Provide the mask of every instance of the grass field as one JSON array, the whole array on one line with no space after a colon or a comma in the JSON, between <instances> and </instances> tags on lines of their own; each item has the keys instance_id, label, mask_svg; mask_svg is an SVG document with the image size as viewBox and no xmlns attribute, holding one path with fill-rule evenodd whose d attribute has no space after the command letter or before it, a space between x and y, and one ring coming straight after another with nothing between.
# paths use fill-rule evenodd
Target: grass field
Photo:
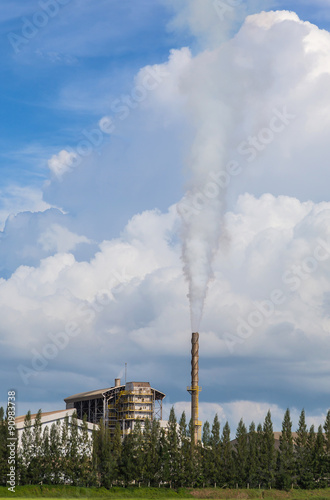
<instances>
[{"instance_id":1,"label":"grass field","mask_svg":"<svg viewBox=\"0 0 330 500\"><path fill-rule=\"evenodd\" d=\"M127 488L112 488L109 490L102 488L87 488L67 486L23 486L17 487L15 493L10 492L6 487L0 487L0 497L20 497L26 500L38 498L46 498L49 500L63 498L70 500L74 500L78 498L117 500L123 499L138 500L158 499L163 500L184 499L195 500L193 499L228 500L240 499L255 500L264 498L271 500L330 500L330 489L314 490L290 490L289 492L274 490L263 490L223 489L213 488L197 489L181 488L177 490L165 488L139 488L135 487Z\"/></svg>"}]
</instances>

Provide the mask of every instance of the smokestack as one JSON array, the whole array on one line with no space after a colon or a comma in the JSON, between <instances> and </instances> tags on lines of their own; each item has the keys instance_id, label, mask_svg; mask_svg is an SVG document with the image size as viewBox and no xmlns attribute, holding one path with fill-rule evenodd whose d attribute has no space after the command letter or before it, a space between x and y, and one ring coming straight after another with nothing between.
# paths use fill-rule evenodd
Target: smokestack
<instances>
[{"instance_id":1,"label":"smokestack","mask_svg":"<svg viewBox=\"0 0 330 500\"><path fill-rule=\"evenodd\" d=\"M115 378L115 387L119 387L121 384L121 379L119 378Z\"/></svg>"},{"instance_id":2,"label":"smokestack","mask_svg":"<svg viewBox=\"0 0 330 500\"><path fill-rule=\"evenodd\" d=\"M194 441L196 445L201 439L201 423L199 420L199 393L201 389L198 384L199 384L199 333L195 332L196 333L192 333L192 337L191 341L192 345L191 355L192 353L191 364L191 387L186 388L191 395L191 416L194 428Z\"/></svg>"}]
</instances>

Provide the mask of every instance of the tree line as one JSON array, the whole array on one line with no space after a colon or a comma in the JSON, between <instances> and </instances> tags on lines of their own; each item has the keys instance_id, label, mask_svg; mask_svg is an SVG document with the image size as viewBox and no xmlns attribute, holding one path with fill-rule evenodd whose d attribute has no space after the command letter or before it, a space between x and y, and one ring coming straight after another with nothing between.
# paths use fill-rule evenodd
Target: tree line
<instances>
[{"instance_id":1,"label":"tree line","mask_svg":"<svg viewBox=\"0 0 330 500\"><path fill-rule=\"evenodd\" d=\"M264 422L256 426L253 421L247 429L242 418L238 425L234 441L231 441L230 428L227 421L221 430L217 414L212 424L204 423L201 443L194 445L192 422L188 424L184 411L178 422L173 407L170 412L167 429L161 428L158 420L146 421L143 430L138 423L132 432L122 439L119 423L112 435L101 421L90 439L86 420L79 427L76 415L53 424L42 431L40 409L32 426L30 412L26 415L20 445L17 451L17 474L18 484L70 484L78 486L102 486L108 488L115 485L139 484L144 486L195 487L210 487L269 488L288 489L294 487L305 489L321 488L330 486L330 409L327 414L324 424L315 429L313 425L308 429L306 424L305 411L301 412L297 432L293 435L290 411L285 412L278 447L275 441L270 410L266 416ZM6 485L8 471L6 442L8 435L5 411L0 407L0 484Z\"/></svg>"}]
</instances>

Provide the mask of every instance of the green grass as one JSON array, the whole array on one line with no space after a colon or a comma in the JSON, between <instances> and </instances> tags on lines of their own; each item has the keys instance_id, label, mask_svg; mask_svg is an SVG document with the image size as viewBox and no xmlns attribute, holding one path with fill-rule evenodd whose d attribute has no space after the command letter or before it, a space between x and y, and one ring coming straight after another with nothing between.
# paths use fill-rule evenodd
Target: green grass
<instances>
[{"instance_id":1,"label":"green grass","mask_svg":"<svg viewBox=\"0 0 330 500\"><path fill-rule=\"evenodd\" d=\"M49 500L61 498L72 500L79 498L83 498L101 500L119 500L123 499L136 500L161 499L159 500L187 499L192 500L196 499L209 500L215 499L230 500L239 499L258 500L263 498L271 500L330 500L330 489L314 490L290 490L289 492L276 490L228 489L213 488L199 489L182 488L177 490L166 488L140 488L136 487L124 488L115 487L108 490L104 488L88 488L68 486L58 486L44 485L42 486L32 485L16 487L15 493L10 492L7 487L0 487L0 497L18 497L26 499L45 498Z\"/></svg>"},{"instance_id":2,"label":"green grass","mask_svg":"<svg viewBox=\"0 0 330 500\"><path fill-rule=\"evenodd\" d=\"M193 499L188 490L181 489L177 490L166 488L144 488L132 487L128 488L114 487L108 490L104 488L91 488L67 486L59 486L43 485L42 487L38 485L28 485L26 486L16 486L15 493L9 492L7 487L0 487L0 498L13 496L27 498L31 498L42 497L51 499L54 498L62 498L71 499L75 498L118 499L128 499L132 500L151 499L168 499L179 498L177 499L188 498Z\"/></svg>"}]
</instances>

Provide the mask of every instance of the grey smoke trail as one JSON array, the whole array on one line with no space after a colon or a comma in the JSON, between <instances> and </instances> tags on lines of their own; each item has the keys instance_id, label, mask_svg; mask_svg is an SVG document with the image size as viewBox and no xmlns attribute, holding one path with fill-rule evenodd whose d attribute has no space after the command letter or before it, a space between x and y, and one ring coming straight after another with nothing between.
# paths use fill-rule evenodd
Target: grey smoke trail
<instances>
[{"instance_id":1,"label":"grey smoke trail","mask_svg":"<svg viewBox=\"0 0 330 500\"><path fill-rule=\"evenodd\" d=\"M196 109L197 127L189 163L189 169L191 176L187 192L184 198L178 205L178 210L182 218L182 237L183 241L182 256L184 267L184 273L188 282L192 331L198 331L202 315L209 282L213 275L212 264L214 256L219 246L219 242L223 225L223 216L225 205L225 181L220 186L215 180L220 178L224 180L228 174L225 169L227 162L226 145L230 120L228 110L222 102L204 94Z\"/></svg>"}]
</instances>

